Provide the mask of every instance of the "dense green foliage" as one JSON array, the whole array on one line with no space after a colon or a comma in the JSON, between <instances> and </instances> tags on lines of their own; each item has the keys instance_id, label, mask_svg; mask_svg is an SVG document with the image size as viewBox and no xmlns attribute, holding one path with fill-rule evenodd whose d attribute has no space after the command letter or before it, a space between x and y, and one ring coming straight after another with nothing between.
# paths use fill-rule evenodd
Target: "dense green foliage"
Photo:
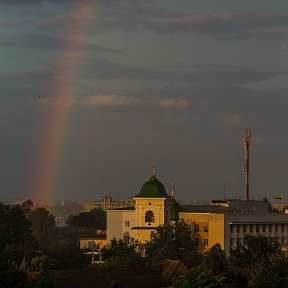
<instances>
[{"instance_id":1,"label":"dense green foliage","mask_svg":"<svg viewBox=\"0 0 288 288\"><path fill-rule=\"evenodd\" d=\"M51 278L48 273L44 272L39 273L36 277L29 277L25 272L20 270L14 263L7 261L0 261L0 287L3 288L54 288L55 286Z\"/></svg>"},{"instance_id":2,"label":"dense green foliage","mask_svg":"<svg viewBox=\"0 0 288 288\"><path fill-rule=\"evenodd\" d=\"M32 256L35 252L37 245L32 235L31 224L27 218L22 208L18 205L4 205L0 203L0 236L1 234L0 243L0 259L5 259L13 261L18 265L22 262L24 258L28 258Z\"/></svg>"},{"instance_id":3,"label":"dense green foliage","mask_svg":"<svg viewBox=\"0 0 288 288\"><path fill-rule=\"evenodd\" d=\"M209 249L209 251L205 255L204 260L199 266L191 268L188 272L184 274L178 279L173 283L173 288L198 288L209 287L213 288L230 287L237 288L246 287L247 283L246 277L240 274L233 271L229 265L224 250L223 251L218 243Z\"/></svg>"},{"instance_id":4,"label":"dense green foliage","mask_svg":"<svg viewBox=\"0 0 288 288\"><path fill-rule=\"evenodd\" d=\"M77 242L69 239L64 239L59 241L50 243L46 248L45 253L50 260L50 267L54 269L63 269L80 268L88 265L89 260L80 248Z\"/></svg>"},{"instance_id":5,"label":"dense green foliage","mask_svg":"<svg viewBox=\"0 0 288 288\"><path fill-rule=\"evenodd\" d=\"M94 209L89 212L85 212L81 213L78 215L70 215L66 223L68 227L95 227L95 229L100 229L98 230L106 229L106 212L102 210L96 209Z\"/></svg>"},{"instance_id":6,"label":"dense green foliage","mask_svg":"<svg viewBox=\"0 0 288 288\"><path fill-rule=\"evenodd\" d=\"M197 266L199 267L194 267L190 269L187 273L183 274L178 280L174 281L173 286L173 288L204 288L202 287L220 288L222 283L222 279L221 276L215 275L210 271L207 269L202 268L204 267Z\"/></svg>"},{"instance_id":7,"label":"dense green foliage","mask_svg":"<svg viewBox=\"0 0 288 288\"><path fill-rule=\"evenodd\" d=\"M237 274L230 270L229 269L226 273L216 274L204 266L192 267L188 272L184 274L178 279L173 282L173 288L224 288L222 287L231 288L239 288L246 287L246 279Z\"/></svg>"},{"instance_id":8,"label":"dense green foliage","mask_svg":"<svg viewBox=\"0 0 288 288\"><path fill-rule=\"evenodd\" d=\"M141 254L142 247L138 241L132 238L127 234L123 234L123 239L115 240L117 239L112 239L108 248L102 250L105 261L105 267L137 266L145 264L144 259Z\"/></svg>"},{"instance_id":9,"label":"dense green foliage","mask_svg":"<svg viewBox=\"0 0 288 288\"><path fill-rule=\"evenodd\" d=\"M54 216L49 213L45 208L37 208L34 210L30 211L28 215L28 219L32 224L32 229L34 238L37 240L40 245L43 245L48 234L48 230L53 227L55 226L55 221Z\"/></svg>"},{"instance_id":10,"label":"dense green foliage","mask_svg":"<svg viewBox=\"0 0 288 288\"><path fill-rule=\"evenodd\" d=\"M226 251L222 250L220 244L215 244L217 245L212 246L205 254L203 265L204 266L212 272L217 275L226 272L228 269L228 264L225 252Z\"/></svg>"},{"instance_id":11,"label":"dense green foliage","mask_svg":"<svg viewBox=\"0 0 288 288\"><path fill-rule=\"evenodd\" d=\"M0 233L1 237L0 242L0 249L5 248L7 244L19 244L24 245L26 239L32 235L31 224L26 217L22 208L18 205L4 205L0 203Z\"/></svg>"},{"instance_id":12,"label":"dense green foliage","mask_svg":"<svg viewBox=\"0 0 288 288\"><path fill-rule=\"evenodd\" d=\"M53 287L53 283L45 271L57 268L66 269L87 266L89 260L80 248L76 238L69 228L64 227L60 228L55 226L54 216L49 213L46 209L42 208L32 209L33 203L29 200L20 205L6 205L0 204L0 275L0 287L7 288L13 287L18 288L48 288ZM27 276L26 271L36 271L40 272L36 278L31 278Z\"/></svg>"},{"instance_id":13,"label":"dense green foliage","mask_svg":"<svg viewBox=\"0 0 288 288\"><path fill-rule=\"evenodd\" d=\"M256 268L252 274L252 277L249 283L249 288L284 288L288 287L288 258L283 254L279 254L271 255L269 258L258 263Z\"/></svg>"},{"instance_id":14,"label":"dense green foliage","mask_svg":"<svg viewBox=\"0 0 288 288\"><path fill-rule=\"evenodd\" d=\"M246 266L254 267L260 262L264 261L268 261L271 256L277 254L282 253L281 247L279 243L274 239L270 239L261 235L256 236L252 236L246 235L243 240L243 244L238 243L236 247L230 251L230 261L232 265L242 267Z\"/></svg>"},{"instance_id":15,"label":"dense green foliage","mask_svg":"<svg viewBox=\"0 0 288 288\"><path fill-rule=\"evenodd\" d=\"M20 271L14 263L6 261L1 261L0 264L0 287L11 288L22 288L29 287L28 284L29 280L27 274L22 271Z\"/></svg>"},{"instance_id":16,"label":"dense green foliage","mask_svg":"<svg viewBox=\"0 0 288 288\"><path fill-rule=\"evenodd\" d=\"M185 264L190 267L197 265L201 262L201 255L196 252L192 238L192 231L190 225L189 225L183 221L176 221L175 223L164 226L160 226L155 230L157 231L151 235L151 241L147 242L146 247L146 258L149 264L155 264L159 263L162 259L181 260Z\"/></svg>"}]
</instances>

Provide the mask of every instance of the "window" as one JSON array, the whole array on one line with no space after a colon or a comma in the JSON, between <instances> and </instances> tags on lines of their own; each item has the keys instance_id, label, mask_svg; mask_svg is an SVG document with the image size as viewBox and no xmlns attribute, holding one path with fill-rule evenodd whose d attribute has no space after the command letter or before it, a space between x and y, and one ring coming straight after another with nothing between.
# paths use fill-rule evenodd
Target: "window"
<instances>
[{"instance_id":1,"label":"window","mask_svg":"<svg viewBox=\"0 0 288 288\"><path fill-rule=\"evenodd\" d=\"M195 238L194 242L196 247L199 247L200 242L199 239L200 238Z\"/></svg>"},{"instance_id":2,"label":"window","mask_svg":"<svg viewBox=\"0 0 288 288\"><path fill-rule=\"evenodd\" d=\"M272 226L273 225L269 224L269 232L272 232Z\"/></svg>"},{"instance_id":3,"label":"window","mask_svg":"<svg viewBox=\"0 0 288 288\"><path fill-rule=\"evenodd\" d=\"M237 224L237 233L241 232L240 231L240 225Z\"/></svg>"},{"instance_id":4,"label":"window","mask_svg":"<svg viewBox=\"0 0 288 288\"><path fill-rule=\"evenodd\" d=\"M262 226L262 232L266 232L266 225L264 223Z\"/></svg>"},{"instance_id":5,"label":"window","mask_svg":"<svg viewBox=\"0 0 288 288\"><path fill-rule=\"evenodd\" d=\"M204 246L208 246L208 239L204 239Z\"/></svg>"},{"instance_id":6,"label":"window","mask_svg":"<svg viewBox=\"0 0 288 288\"><path fill-rule=\"evenodd\" d=\"M284 232L284 229L285 225L283 223L281 226L281 232Z\"/></svg>"},{"instance_id":7,"label":"window","mask_svg":"<svg viewBox=\"0 0 288 288\"><path fill-rule=\"evenodd\" d=\"M206 223L204 226L204 232L208 232L208 225Z\"/></svg>"},{"instance_id":8,"label":"window","mask_svg":"<svg viewBox=\"0 0 288 288\"><path fill-rule=\"evenodd\" d=\"M130 225L129 221L125 221L125 227L129 227L129 223Z\"/></svg>"},{"instance_id":9,"label":"window","mask_svg":"<svg viewBox=\"0 0 288 288\"><path fill-rule=\"evenodd\" d=\"M275 224L275 232L278 232L278 224Z\"/></svg>"},{"instance_id":10,"label":"window","mask_svg":"<svg viewBox=\"0 0 288 288\"><path fill-rule=\"evenodd\" d=\"M253 231L253 226L254 225L250 224L250 233L254 232Z\"/></svg>"},{"instance_id":11,"label":"window","mask_svg":"<svg viewBox=\"0 0 288 288\"><path fill-rule=\"evenodd\" d=\"M153 211L150 210L146 212L145 217L145 222L154 222L154 215Z\"/></svg>"},{"instance_id":12,"label":"window","mask_svg":"<svg viewBox=\"0 0 288 288\"><path fill-rule=\"evenodd\" d=\"M233 225L230 225L230 233L233 233Z\"/></svg>"},{"instance_id":13,"label":"window","mask_svg":"<svg viewBox=\"0 0 288 288\"><path fill-rule=\"evenodd\" d=\"M256 231L258 234L259 230L259 224L256 224Z\"/></svg>"},{"instance_id":14,"label":"window","mask_svg":"<svg viewBox=\"0 0 288 288\"><path fill-rule=\"evenodd\" d=\"M243 228L243 233L246 233L246 225L244 223Z\"/></svg>"},{"instance_id":15,"label":"window","mask_svg":"<svg viewBox=\"0 0 288 288\"><path fill-rule=\"evenodd\" d=\"M195 224L194 226L194 230L195 232L199 232L199 224Z\"/></svg>"}]
</instances>

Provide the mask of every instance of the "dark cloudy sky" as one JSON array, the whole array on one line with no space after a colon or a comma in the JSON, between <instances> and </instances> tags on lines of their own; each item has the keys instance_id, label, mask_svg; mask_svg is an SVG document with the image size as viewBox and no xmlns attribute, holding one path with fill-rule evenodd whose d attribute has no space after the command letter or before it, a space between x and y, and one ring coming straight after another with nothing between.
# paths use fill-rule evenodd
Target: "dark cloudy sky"
<instances>
[{"instance_id":1,"label":"dark cloudy sky","mask_svg":"<svg viewBox=\"0 0 288 288\"><path fill-rule=\"evenodd\" d=\"M243 196L243 128L253 128L253 140L251 151L251 187L253 197L273 199L275 195L287 195L288 135L287 131L288 115L288 0L161 0L157 1L85 0L0 0L0 136L0 182L2 199L52 198L57 199L97 199L102 195L110 195L116 199L126 199L138 193L142 185L151 175L151 160L156 160L156 174L170 192L170 180L176 181L176 198L183 200L206 200L223 197L225 185L226 196Z\"/></svg>"}]
</instances>

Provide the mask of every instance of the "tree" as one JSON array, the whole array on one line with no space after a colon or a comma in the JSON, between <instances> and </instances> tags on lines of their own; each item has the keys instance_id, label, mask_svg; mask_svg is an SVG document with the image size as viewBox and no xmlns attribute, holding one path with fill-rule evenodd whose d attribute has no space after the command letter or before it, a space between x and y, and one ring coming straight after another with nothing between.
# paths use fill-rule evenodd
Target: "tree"
<instances>
[{"instance_id":1,"label":"tree","mask_svg":"<svg viewBox=\"0 0 288 288\"><path fill-rule=\"evenodd\" d=\"M43 271L39 274L38 274L36 278L31 280L32 287L30 288L54 288L56 287L54 282L53 281L53 280L47 272Z\"/></svg>"},{"instance_id":2,"label":"tree","mask_svg":"<svg viewBox=\"0 0 288 288\"><path fill-rule=\"evenodd\" d=\"M19 205L4 205L0 203L0 236L1 234L0 243L0 249L4 249L7 244L20 244L24 245L25 239L32 234L30 222L27 220L23 210Z\"/></svg>"},{"instance_id":3,"label":"tree","mask_svg":"<svg viewBox=\"0 0 288 288\"><path fill-rule=\"evenodd\" d=\"M224 273L218 274L213 273L212 271L207 268L203 266L199 266L197 267L192 267L189 271L185 273L173 282L173 288L224 288L222 287L229 288L242 288L247 287L247 279L240 274L234 272L229 270Z\"/></svg>"},{"instance_id":4,"label":"tree","mask_svg":"<svg viewBox=\"0 0 288 288\"><path fill-rule=\"evenodd\" d=\"M95 208L89 211L95 215L95 225L97 228L98 229L105 230L107 227L107 215L106 211L105 211L98 209Z\"/></svg>"},{"instance_id":5,"label":"tree","mask_svg":"<svg viewBox=\"0 0 288 288\"><path fill-rule=\"evenodd\" d=\"M243 244L237 243L236 247L230 251L230 256L229 260L232 265L241 267L246 266L254 267L260 262L268 260L271 255L282 253L280 244L274 239L269 238L261 235L255 236L246 235L243 240Z\"/></svg>"},{"instance_id":6,"label":"tree","mask_svg":"<svg viewBox=\"0 0 288 288\"><path fill-rule=\"evenodd\" d=\"M192 268L187 272L180 276L180 278L175 280L172 287L175 288L203 288L207 287L212 288L218 288L227 287L225 281L226 279L221 275L214 275L209 269L198 266L199 267L194 267Z\"/></svg>"},{"instance_id":7,"label":"tree","mask_svg":"<svg viewBox=\"0 0 288 288\"><path fill-rule=\"evenodd\" d=\"M50 267L50 260L47 255L41 255L36 257L31 260L28 266L30 272L31 271L39 271L37 272L47 271Z\"/></svg>"},{"instance_id":8,"label":"tree","mask_svg":"<svg viewBox=\"0 0 288 288\"><path fill-rule=\"evenodd\" d=\"M32 249L35 242L32 236L31 223L27 219L22 208L18 205L6 205L0 204L0 255L1 259L9 259L13 260L16 264L20 264L26 255L26 253Z\"/></svg>"},{"instance_id":9,"label":"tree","mask_svg":"<svg viewBox=\"0 0 288 288\"><path fill-rule=\"evenodd\" d=\"M110 241L110 245L105 249L102 250L105 261L105 265L108 267L132 266L138 266L144 264L144 260L141 255L142 247L139 241L134 239L127 234L124 234L122 239L116 240L115 238Z\"/></svg>"},{"instance_id":10,"label":"tree","mask_svg":"<svg viewBox=\"0 0 288 288\"><path fill-rule=\"evenodd\" d=\"M29 280L27 274L22 271L20 271L14 263L6 261L0 261L0 287L7 288L28 288Z\"/></svg>"},{"instance_id":11,"label":"tree","mask_svg":"<svg viewBox=\"0 0 288 288\"><path fill-rule=\"evenodd\" d=\"M0 287L3 288L53 288L56 286L55 285L48 273L43 271L40 273L34 278L32 278L28 277L26 273L17 268L17 266L13 263L9 261L0 261Z\"/></svg>"},{"instance_id":12,"label":"tree","mask_svg":"<svg viewBox=\"0 0 288 288\"><path fill-rule=\"evenodd\" d=\"M55 220L53 215L49 213L49 211L44 208L36 208L36 209L30 212L28 216L29 221L31 221L32 225L33 235L38 242L42 245L44 244L46 238L48 233L48 229L55 226Z\"/></svg>"},{"instance_id":13,"label":"tree","mask_svg":"<svg viewBox=\"0 0 288 288\"><path fill-rule=\"evenodd\" d=\"M97 229L106 229L106 212L102 210L96 209L94 209L89 212L85 212L81 213L78 215L70 215L66 223L68 227L94 227Z\"/></svg>"},{"instance_id":14,"label":"tree","mask_svg":"<svg viewBox=\"0 0 288 288\"><path fill-rule=\"evenodd\" d=\"M221 247L219 243L218 243L213 246L206 252L204 256L204 260L201 266L205 269L207 269L214 275L220 276L223 286L225 283L225 287L246 287L248 281L245 276L237 272L233 271L229 265L225 252Z\"/></svg>"},{"instance_id":15,"label":"tree","mask_svg":"<svg viewBox=\"0 0 288 288\"><path fill-rule=\"evenodd\" d=\"M25 215L29 215L33 208L33 203L31 199L29 199L25 201L21 204L21 207L23 210L25 214Z\"/></svg>"},{"instance_id":16,"label":"tree","mask_svg":"<svg viewBox=\"0 0 288 288\"><path fill-rule=\"evenodd\" d=\"M50 261L49 265L55 269L65 269L76 268L87 267L89 260L87 256L82 254L83 252L76 241L72 241L69 239L64 239L56 242L51 243L47 247L44 252L48 257Z\"/></svg>"},{"instance_id":17,"label":"tree","mask_svg":"<svg viewBox=\"0 0 288 288\"><path fill-rule=\"evenodd\" d=\"M175 223L157 227L156 232L152 233L150 241L146 243L146 256L149 264L157 264L162 260L167 258L173 260L182 260L184 264L190 266L194 266L200 263L202 259L201 255L197 252L196 252L192 238L192 231L190 225L182 221L176 221Z\"/></svg>"},{"instance_id":18,"label":"tree","mask_svg":"<svg viewBox=\"0 0 288 288\"><path fill-rule=\"evenodd\" d=\"M226 272L228 269L228 263L226 257L225 251L221 249L221 247L219 243L218 243L213 246L205 253L204 258L203 265L213 273L217 275Z\"/></svg>"},{"instance_id":19,"label":"tree","mask_svg":"<svg viewBox=\"0 0 288 288\"><path fill-rule=\"evenodd\" d=\"M283 288L288 287L288 258L283 254L274 254L276 255L271 255L268 259L260 261L253 273L248 287L251 288Z\"/></svg>"}]
</instances>

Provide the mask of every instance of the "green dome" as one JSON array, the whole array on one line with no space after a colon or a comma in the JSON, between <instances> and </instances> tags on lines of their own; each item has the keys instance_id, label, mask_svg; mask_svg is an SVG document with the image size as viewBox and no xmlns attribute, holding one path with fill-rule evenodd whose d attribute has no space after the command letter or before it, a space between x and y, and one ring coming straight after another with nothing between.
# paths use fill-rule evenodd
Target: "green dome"
<instances>
[{"instance_id":1,"label":"green dome","mask_svg":"<svg viewBox=\"0 0 288 288\"><path fill-rule=\"evenodd\" d=\"M154 177L152 176L150 180L143 184L143 185L139 194L134 197L136 197L143 198L164 198L168 197L168 195L165 188L163 184Z\"/></svg>"}]
</instances>

